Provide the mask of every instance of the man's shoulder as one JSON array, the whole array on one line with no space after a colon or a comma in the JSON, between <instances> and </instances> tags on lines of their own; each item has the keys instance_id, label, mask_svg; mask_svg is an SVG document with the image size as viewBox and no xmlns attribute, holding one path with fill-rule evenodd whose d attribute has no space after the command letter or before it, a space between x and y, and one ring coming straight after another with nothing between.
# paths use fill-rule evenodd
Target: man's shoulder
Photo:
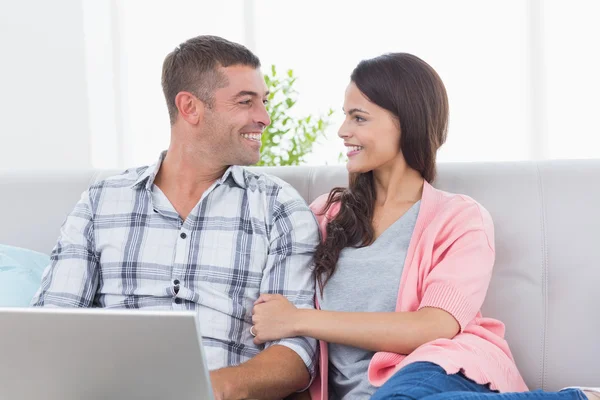
<instances>
[{"instance_id":1,"label":"man's shoulder","mask_svg":"<svg viewBox=\"0 0 600 400\"><path fill-rule=\"evenodd\" d=\"M133 200L135 196L134 188L137 181L141 181L144 175L148 173L149 166L143 166L141 167L131 168L117 174L104 177L97 176L94 182L90 185L86 191L93 210L97 212L102 204L113 201L117 199L122 202L126 200Z\"/></svg>"},{"instance_id":2,"label":"man's shoulder","mask_svg":"<svg viewBox=\"0 0 600 400\"><path fill-rule=\"evenodd\" d=\"M243 167L245 177L249 190L257 190L273 197L277 198L279 202L299 201L306 205L305 200L293 186L284 180L276 176L264 172L252 171Z\"/></svg>"},{"instance_id":3,"label":"man's shoulder","mask_svg":"<svg viewBox=\"0 0 600 400\"><path fill-rule=\"evenodd\" d=\"M94 183L89 186L90 191L95 190L100 190L108 188L128 188L133 186L139 179L143 175L147 172L149 166L142 166L140 167L130 168L120 173L101 178L102 177L97 177Z\"/></svg>"},{"instance_id":4,"label":"man's shoulder","mask_svg":"<svg viewBox=\"0 0 600 400\"><path fill-rule=\"evenodd\" d=\"M285 227L284 230L293 229L297 232L302 232L298 238L305 234L305 242L313 242L318 243L319 235L317 221L306 201L292 185L286 181L278 177L265 172L251 171L244 168L245 178L249 190L262 192L261 198L267 197L270 206L269 211L274 222L279 221L278 223Z\"/></svg>"}]
</instances>

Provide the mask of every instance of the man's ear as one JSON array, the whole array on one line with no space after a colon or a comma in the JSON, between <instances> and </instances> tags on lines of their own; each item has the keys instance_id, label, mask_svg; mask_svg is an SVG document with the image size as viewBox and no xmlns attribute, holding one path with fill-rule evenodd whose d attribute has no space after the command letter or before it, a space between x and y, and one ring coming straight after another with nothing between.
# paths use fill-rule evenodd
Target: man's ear
<instances>
[{"instance_id":1,"label":"man's ear","mask_svg":"<svg viewBox=\"0 0 600 400\"><path fill-rule=\"evenodd\" d=\"M205 104L192 94L188 92L182 91L177 94L175 100L175 104L178 110L179 116L189 123L189 124L196 125L203 120Z\"/></svg>"}]
</instances>

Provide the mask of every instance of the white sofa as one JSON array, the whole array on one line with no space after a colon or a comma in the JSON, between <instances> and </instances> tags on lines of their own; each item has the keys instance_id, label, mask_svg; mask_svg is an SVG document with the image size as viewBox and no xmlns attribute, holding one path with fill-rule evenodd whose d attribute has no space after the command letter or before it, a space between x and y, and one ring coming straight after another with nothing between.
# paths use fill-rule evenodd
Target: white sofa
<instances>
[{"instance_id":1,"label":"white sofa","mask_svg":"<svg viewBox=\"0 0 600 400\"><path fill-rule=\"evenodd\" d=\"M471 195L490 211L495 223L497 257L494 275L483 310L484 315L500 318L507 326L506 335L518 365L530 389L555 390L568 385L600 385L600 160L566 161L507 163L473 163L441 164L435 186L444 190ZM0 243L15 245L49 253L55 243L61 223L88 184L119 171L91 171L47 172L37 171L17 173L0 172ZM308 202L335 186L347 184L347 175L344 167L285 167L257 169L276 175L291 183Z\"/></svg>"}]
</instances>

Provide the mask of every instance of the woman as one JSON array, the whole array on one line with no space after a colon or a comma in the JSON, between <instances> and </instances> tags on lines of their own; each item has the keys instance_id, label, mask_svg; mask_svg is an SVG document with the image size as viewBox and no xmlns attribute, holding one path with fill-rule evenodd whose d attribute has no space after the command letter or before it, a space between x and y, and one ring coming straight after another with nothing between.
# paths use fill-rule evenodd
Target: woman
<instances>
[{"instance_id":1,"label":"woman","mask_svg":"<svg viewBox=\"0 0 600 400\"><path fill-rule=\"evenodd\" d=\"M315 253L315 274L319 310L298 310L281 295L261 295L254 309L252 332L257 343L293 336L309 336L321 340L321 381L313 384L313 398L332 398L357 399L420 398L435 396L439 398L478 398L492 395L519 398L543 396L577 400L586 399L586 394L577 388L556 393L528 392L503 336L505 327L497 320L482 317L480 310L488 288L495 256L493 224L489 213L474 200L466 196L442 192L430 186L436 174L436 152L445 141L448 121L448 102L445 87L436 72L426 63L413 55L401 53L385 55L361 62L353 72L344 99L345 121L338 132L348 149L349 189L338 188L316 200L311 206L318 218L324 239Z\"/></svg>"}]
</instances>

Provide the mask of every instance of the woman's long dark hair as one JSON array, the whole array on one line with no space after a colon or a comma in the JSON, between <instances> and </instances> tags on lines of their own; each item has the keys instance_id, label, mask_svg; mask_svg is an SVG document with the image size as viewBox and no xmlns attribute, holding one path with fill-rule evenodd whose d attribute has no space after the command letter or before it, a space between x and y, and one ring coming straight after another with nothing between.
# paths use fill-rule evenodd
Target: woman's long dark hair
<instances>
[{"instance_id":1,"label":"woman's long dark hair","mask_svg":"<svg viewBox=\"0 0 600 400\"><path fill-rule=\"evenodd\" d=\"M391 53L360 62L351 75L351 80L364 95L373 103L389 111L398 118L400 129L400 147L407 165L420 173L426 181L432 182L436 173L436 152L446 139L449 112L447 94L443 82L432 67L416 56L405 53ZM315 254L315 266L314 273L322 295L325 285L334 273L342 249L346 247L363 247L372 244L374 236L372 221L376 198L373 172L349 174L349 188L336 188L332 190L322 212L325 213L335 202L340 202L340 211L326 226L326 239L318 247Z\"/></svg>"}]
</instances>

